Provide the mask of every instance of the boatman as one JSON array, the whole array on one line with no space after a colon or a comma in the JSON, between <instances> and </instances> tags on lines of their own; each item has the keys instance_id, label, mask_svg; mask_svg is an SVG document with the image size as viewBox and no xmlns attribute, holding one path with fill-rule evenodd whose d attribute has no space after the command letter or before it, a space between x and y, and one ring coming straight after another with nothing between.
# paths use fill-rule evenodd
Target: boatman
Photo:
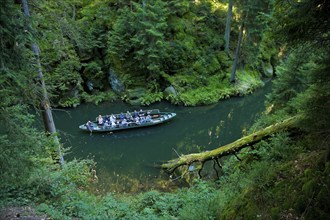
<instances>
[{"instance_id":1,"label":"boatman","mask_svg":"<svg viewBox=\"0 0 330 220\"><path fill-rule=\"evenodd\" d=\"M89 120L86 124L87 129L92 133L93 127L93 123L90 121Z\"/></svg>"}]
</instances>

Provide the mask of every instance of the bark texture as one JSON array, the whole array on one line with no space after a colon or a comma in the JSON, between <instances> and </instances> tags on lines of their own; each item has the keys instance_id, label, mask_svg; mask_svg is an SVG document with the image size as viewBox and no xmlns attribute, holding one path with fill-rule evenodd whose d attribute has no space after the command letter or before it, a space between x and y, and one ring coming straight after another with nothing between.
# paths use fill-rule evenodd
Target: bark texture
<instances>
[{"instance_id":1,"label":"bark texture","mask_svg":"<svg viewBox=\"0 0 330 220\"><path fill-rule=\"evenodd\" d=\"M236 49L234 61L232 69L231 77L230 78L230 82L235 82L236 72L238 62L240 53L241 44L243 36L244 22L242 22L242 25L241 23L239 32L238 41Z\"/></svg>"},{"instance_id":2,"label":"bark texture","mask_svg":"<svg viewBox=\"0 0 330 220\"><path fill-rule=\"evenodd\" d=\"M225 51L228 52L229 52L230 33L231 24L232 16L233 0L229 0L228 7L228 9L226 21L225 33L224 37L225 41Z\"/></svg>"}]
</instances>

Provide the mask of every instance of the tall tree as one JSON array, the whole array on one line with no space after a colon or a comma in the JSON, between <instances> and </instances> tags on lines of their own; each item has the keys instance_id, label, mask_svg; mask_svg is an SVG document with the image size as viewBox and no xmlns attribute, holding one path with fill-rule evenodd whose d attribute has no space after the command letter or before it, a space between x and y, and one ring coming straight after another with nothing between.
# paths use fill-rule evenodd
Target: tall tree
<instances>
[{"instance_id":1,"label":"tall tree","mask_svg":"<svg viewBox=\"0 0 330 220\"><path fill-rule=\"evenodd\" d=\"M241 1L238 3L238 12L237 14L240 25L235 56L230 81L233 82L234 80L238 63L245 68L246 63L248 68L254 68L257 62L257 56L258 58L260 44L263 36L263 31L265 27L265 23L262 20L262 15L267 14L270 9L271 1L267 0L257 1L253 1L250 0L246 1Z\"/></svg>"},{"instance_id":2,"label":"tall tree","mask_svg":"<svg viewBox=\"0 0 330 220\"><path fill-rule=\"evenodd\" d=\"M284 104L292 108L303 113L304 117L301 126L311 134L317 136L319 140L322 140L322 144L313 145L313 148L323 148L327 151L326 160L330 161L330 146L329 148L330 126L330 88L329 84L330 76L330 19L329 15L330 5L329 1L316 0L286 1L276 0L273 11L271 27L273 36L272 40L282 47L281 53L286 57L283 64L278 67L279 74L271 98L275 98L276 104ZM288 97L293 100L288 102ZM301 88L305 89L301 92Z\"/></svg>"},{"instance_id":3,"label":"tall tree","mask_svg":"<svg viewBox=\"0 0 330 220\"><path fill-rule=\"evenodd\" d=\"M232 16L233 0L229 0L228 6L228 10L227 14L226 23L225 33L224 37L225 41L225 51L228 52L229 52L230 33L231 24Z\"/></svg>"},{"instance_id":4,"label":"tall tree","mask_svg":"<svg viewBox=\"0 0 330 220\"><path fill-rule=\"evenodd\" d=\"M329 47L330 43L330 28L329 17L330 5L329 1L319 0L286 1L276 0L274 7L272 27L274 36L274 40L284 43L288 43L291 45L304 44L310 47Z\"/></svg>"},{"instance_id":5,"label":"tall tree","mask_svg":"<svg viewBox=\"0 0 330 220\"><path fill-rule=\"evenodd\" d=\"M29 102L32 98L31 94L35 91L34 86L31 86L32 80L30 68L27 59L29 51L24 47L28 40L24 37L24 26L22 20L23 15L20 6L14 4L14 1L6 0L0 0L0 13L1 17L0 22L0 107L0 119L1 123L0 136L0 175L1 177L0 188L8 184L19 184L28 177L34 166L30 159L36 155L32 152L40 152L37 148L36 139L37 135L30 129L31 117L28 113L25 103L33 104L33 101Z\"/></svg>"},{"instance_id":6,"label":"tall tree","mask_svg":"<svg viewBox=\"0 0 330 220\"><path fill-rule=\"evenodd\" d=\"M43 118L46 131L50 133L53 137L54 142L57 147L60 163L63 167L64 163L64 159L61 150L61 145L59 141L58 137L56 133L56 129L52 114L46 86L41 66L40 57L40 52L39 47L36 42L32 41L32 50L35 56L35 60L37 65L37 70L40 82L41 83L42 93L43 96L41 105L44 111L43 112ZM30 17L29 7L27 1L28 0L22 0L23 11L28 20ZM27 28L30 32L32 32L32 25L28 23Z\"/></svg>"},{"instance_id":7,"label":"tall tree","mask_svg":"<svg viewBox=\"0 0 330 220\"><path fill-rule=\"evenodd\" d=\"M230 80L231 83L235 82L235 81L237 66L240 54L241 45L243 36L244 22L243 20L242 23L241 22L239 33L237 45L236 49L235 56L233 64L232 69Z\"/></svg>"},{"instance_id":8,"label":"tall tree","mask_svg":"<svg viewBox=\"0 0 330 220\"><path fill-rule=\"evenodd\" d=\"M78 54L79 54L86 59L86 56L92 56L92 54L88 54L93 46L96 47L96 45L90 45L94 40L86 40L90 35L85 38L81 27L75 19L80 18L80 9L81 5L75 3L75 1L38 1L37 7L34 7L34 13L39 15L34 17L33 21L38 25L38 29L33 30L36 32L35 36L38 36L38 46L43 53L40 61L45 70L44 73L45 80L47 81L47 88L49 97L54 104L58 104L65 107L74 105L80 103L80 97L78 94L83 91L82 82L82 78L79 71L81 70L82 65L79 59Z\"/></svg>"}]
</instances>

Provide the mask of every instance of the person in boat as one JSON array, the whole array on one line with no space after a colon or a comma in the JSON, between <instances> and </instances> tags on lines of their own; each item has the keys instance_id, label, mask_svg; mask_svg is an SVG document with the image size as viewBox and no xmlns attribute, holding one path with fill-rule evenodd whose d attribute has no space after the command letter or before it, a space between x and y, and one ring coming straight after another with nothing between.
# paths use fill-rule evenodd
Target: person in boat
<instances>
[{"instance_id":1,"label":"person in boat","mask_svg":"<svg viewBox=\"0 0 330 220\"><path fill-rule=\"evenodd\" d=\"M91 132L92 132L93 128L93 123L90 121L89 120L86 124L87 129Z\"/></svg>"},{"instance_id":2,"label":"person in boat","mask_svg":"<svg viewBox=\"0 0 330 220\"><path fill-rule=\"evenodd\" d=\"M116 121L116 117L112 114L110 117L110 121L111 123Z\"/></svg>"},{"instance_id":3,"label":"person in boat","mask_svg":"<svg viewBox=\"0 0 330 220\"><path fill-rule=\"evenodd\" d=\"M121 112L119 117L121 121L122 120L125 118L125 117L123 113Z\"/></svg>"},{"instance_id":4,"label":"person in boat","mask_svg":"<svg viewBox=\"0 0 330 220\"><path fill-rule=\"evenodd\" d=\"M136 124L140 124L139 116L138 116L134 118Z\"/></svg>"},{"instance_id":5,"label":"person in boat","mask_svg":"<svg viewBox=\"0 0 330 220\"><path fill-rule=\"evenodd\" d=\"M104 126L106 127L110 127L110 121L107 119L105 119Z\"/></svg>"},{"instance_id":6,"label":"person in boat","mask_svg":"<svg viewBox=\"0 0 330 220\"><path fill-rule=\"evenodd\" d=\"M139 114L140 118L142 116L146 116L145 115L142 109L140 109Z\"/></svg>"},{"instance_id":7,"label":"person in boat","mask_svg":"<svg viewBox=\"0 0 330 220\"><path fill-rule=\"evenodd\" d=\"M116 127L116 121L114 120L115 121L111 121L111 127L114 128Z\"/></svg>"},{"instance_id":8,"label":"person in boat","mask_svg":"<svg viewBox=\"0 0 330 220\"><path fill-rule=\"evenodd\" d=\"M139 115L137 111L135 109L133 115L134 119L138 117L139 117Z\"/></svg>"},{"instance_id":9,"label":"person in boat","mask_svg":"<svg viewBox=\"0 0 330 220\"><path fill-rule=\"evenodd\" d=\"M126 118L124 118L121 123L123 127L124 126L127 127L128 125Z\"/></svg>"},{"instance_id":10,"label":"person in boat","mask_svg":"<svg viewBox=\"0 0 330 220\"><path fill-rule=\"evenodd\" d=\"M100 114L97 119L98 123L98 125L103 125L104 121L102 116Z\"/></svg>"},{"instance_id":11,"label":"person in boat","mask_svg":"<svg viewBox=\"0 0 330 220\"><path fill-rule=\"evenodd\" d=\"M128 110L126 114L126 119L127 121L131 121L132 120L132 116L130 112Z\"/></svg>"},{"instance_id":12,"label":"person in boat","mask_svg":"<svg viewBox=\"0 0 330 220\"><path fill-rule=\"evenodd\" d=\"M146 122L146 119L144 115L141 115L140 118L140 123L142 124Z\"/></svg>"},{"instance_id":13,"label":"person in boat","mask_svg":"<svg viewBox=\"0 0 330 220\"><path fill-rule=\"evenodd\" d=\"M146 118L146 122L150 122L151 120L151 115L149 114L147 114Z\"/></svg>"}]
</instances>

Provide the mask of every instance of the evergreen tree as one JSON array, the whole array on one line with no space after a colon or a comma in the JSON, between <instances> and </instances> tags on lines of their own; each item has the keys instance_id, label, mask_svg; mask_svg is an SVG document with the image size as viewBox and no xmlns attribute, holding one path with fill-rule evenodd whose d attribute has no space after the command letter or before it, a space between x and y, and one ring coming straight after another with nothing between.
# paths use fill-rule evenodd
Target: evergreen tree
<instances>
[{"instance_id":1,"label":"evergreen tree","mask_svg":"<svg viewBox=\"0 0 330 220\"><path fill-rule=\"evenodd\" d=\"M301 56L297 58L296 65L290 64L291 68L285 75L289 75L294 76L303 72L308 76L309 82L302 87L307 87L306 92L302 95L300 103L306 103L300 106L306 117L306 122L310 128L314 128L318 131L323 130L327 132L329 114L328 110L329 106L327 101L329 97L328 91L329 91L328 85L329 79L327 72L329 71L329 55L330 47L329 40L330 28L329 30L330 20L328 13L330 6L330 2L314 0L312 1L305 0L299 2L277 1L274 8L274 20L272 24L273 32L273 37L279 44L286 45L287 49L284 53L294 54L298 50ZM301 85L301 76L291 81L292 84ZM311 61L314 64L312 69L305 69ZM312 56L307 57L303 54L312 54ZM288 81L284 77L282 81ZM286 61L291 61L290 57Z\"/></svg>"},{"instance_id":2,"label":"evergreen tree","mask_svg":"<svg viewBox=\"0 0 330 220\"><path fill-rule=\"evenodd\" d=\"M230 80L231 83L235 82L236 73L238 61L239 59L241 46L243 35L244 26L244 22L243 20L240 26L238 40L236 48L235 56L232 69Z\"/></svg>"},{"instance_id":3,"label":"evergreen tree","mask_svg":"<svg viewBox=\"0 0 330 220\"><path fill-rule=\"evenodd\" d=\"M228 52L229 52L230 36L231 23L232 17L233 1L234 0L229 0L228 7L227 17L226 21L225 36L224 34L225 44L225 51Z\"/></svg>"},{"instance_id":4,"label":"evergreen tree","mask_svg":"<svg viewBox=\"0 0 330 220\"><path fill-rule=\"evenodd\" d=\"M63 156L61 150L61 145L60 145L58 137L57 138L55 123L53 119L52 112L49 100L46 86L45 81L43 75L40 59L40 52L39 47L34 40L32 36L32 42L30 42L31 44L32 50L35 57L36 65L36 70L38 73L39 78L41 86L42 96L41 101L41 105L44 111L43 112L43 119L46 131L50 133L53 137L54 143L55 144L57 148L58 154L60 160L59 161L62 166L64 165L64 161ZM30 17L29 7L27 1L28 0L22 0L22 5L24 14L27 19L31 18ZM34 30L33 29L30 23L27 23L26 26L27 30L32 32Z\"/></svg>"},{"instance_id":5,"label":"evergreen tree","mask_svg":"<svg viewBox=\"0 0 330 220\"><path fill-rule=\"evenodd\" d=\"M162 57L166 56L168 45L165 38L165 32L167 28L167 18L168 12L166 7L166 3L160 0L155 1L143 1L142 4L138 3L133 3L133 8L131 12L130 9L126 8L122 11L121 16L114 25L114 29L109 38L109 54L114 55L126 63L125 68L132 65L138 68L136 72L144 73L146 77L155 78L159 78L159 73L162 69Z\"/></svg>"},{"instance_id":6,"label":"evergreen tree","mask_svg":"<svg viewBox=\"0 0 330 220\"><path fill-rule=\"evenodd\" d=\"M257 59L259 52L260 43L262 40L263 34L262 34L265 27L264 23L262 22L262 18L259 14L269 13L270 9L271 1L267 0L261 1L248 1L238 2L238 11L237 15L239 23L239 30L233 65L230 79L231 83L235 81L236 72L237 66L243 67L254 68L257 63Z\"/></svg>"},{"instance_id":7,"label":"evergreen tree","mask_svg":"<svg viewBox=\"0 0 330 220\"><path fill-rule=\"evenodd\" d=\"M79 72L81 68L81 63L77 53L80 48L85 48L87 47L83 39L79 30L77 30L75 19L79 15L76 15L77 11L71 4L64 1L40 1L38 3L38 7L32 8L32 12L38 15L33 20L37 26L35 37L38 39L38 43L40 50L45 52L40 58L43 66L46 70L44 75L47 82L47 88L50 94L50 98L53 104L59 104L66 107L81 103L78 95L82 90L82 79Z\"/></svg>"},{"instance_id":8,"label":"evergreen tree","mask_svg":"<svg viewBox=\"0 0 330 220\"><path fill-rule=\"evenodd\" d=\"M306 97L301 107L303 109L306 116L306 120L304 123L305 128L310 131L316 132L322 134L322 136L328 137L330 133L330 73L330 52L327 51L318 55L320 59L317 62L317 67L310 72L311 76L311 85L307 91ZM330 149L328 149L328 160L330 160Z\"/></svg>"},{"instance_id":9,"label":"evergreen tree","mask_svg":"<svg viewBox=\"0 0 330 220\"><path fill-rule=\"evenodd\" d=\"M25 46L30 44L31 36L25 27L21 4L15 4L14 1L1 0L0 15L1 15L0 24L0 49L1 53L0 72L0 119L1 123L0 136L0 170L1 180L0 187L2 190L7 187L14 187L26 181L35 167L39 166L38 159L46 154L45 146L48 139L33 129L34 117L29 113L31 106L39 106L40 97L36 96L40 93L40 88L36 86L35 81L37 78L33 63L31 63L32 56L31 49Z\"/></svg>"},{"instance_id":10,"label":"evergreen tree","mask_svg":"<svg viewBox=\"0 0 330 220\"><path fill-rule=\"evenodd\" d=\"M313 53L307 52L302 48L296 48L293 52L289 54L287 58L282 61L276 68L277 78L273 81L272 92L268 97L269 102L274 106L274 110L282 109L286 108L290 112L296 112L288 103L292 101L295 98L301 93L305 92L309 85L311 81L309 76L311 72L315 70L316 66L316 60L319 58Z\"/></svg>"},{"instance_id":11,"label":"evergreen tree","mask_svg":"<svg viewBox=\"0 0 330 220\"><path fill-rule=\"evenodd\" d=\"M324 47L329 47L330 43L330 28L329 17L330 5L329 1L317 0L288 1L287 1L277 0L274 5L272 28L274 31L274 40L289 44L290 46L302 44L311 46Z\"/></svg>"}]
</instances>

